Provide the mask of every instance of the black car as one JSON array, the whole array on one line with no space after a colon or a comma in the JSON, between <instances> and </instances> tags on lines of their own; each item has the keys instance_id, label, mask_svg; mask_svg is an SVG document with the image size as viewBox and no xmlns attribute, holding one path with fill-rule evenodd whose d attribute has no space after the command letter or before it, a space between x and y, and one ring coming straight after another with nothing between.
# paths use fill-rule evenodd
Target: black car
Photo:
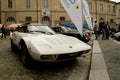
<instances>
[{"instance_id":1,"label":"black car","mask_svg":"<svg viewBox=\"0 0 120 80\"><path fill-rule=\"evenodd\" d=\"M89 42L90 40L90 39L86 33L82 34L84 35L82 37L79 32L76 30L75 29L73 30L69 28L62 26L60 27L52 27L53 30L57 33L61 33L66 35L71 36L78 38L78 39L83 41L84 42Z\"/></svg>"}]
</instances>

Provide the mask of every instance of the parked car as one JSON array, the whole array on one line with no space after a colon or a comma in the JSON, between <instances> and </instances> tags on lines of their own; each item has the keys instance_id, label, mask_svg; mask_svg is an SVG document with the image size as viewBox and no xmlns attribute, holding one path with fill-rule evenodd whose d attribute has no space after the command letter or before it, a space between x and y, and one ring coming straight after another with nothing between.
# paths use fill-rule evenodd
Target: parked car
<instances>
[{"instance_id":1,"label":"parked car","mask_svg":"<svg viewBox=\"0 0 120 80\"><path fill-rule=\"evenodd\" d=\"M78 38L78 39L83 41L84 42L89 42L90 40L90 32L89 32L86 30L84 30L83 35L82 37L76 28L67 27L61 26L57 27L59 26L56 27L52 27L52 28L55 32L64 34L70 36L72 36Z\"/></svg>"},{"instance_id":2,"label":"parked car","mask_svg":"<svg viewBox=\"0 0 120 80\"><path fill-rule=\"evenodd\" d=\"M120 41L120 32L118 32L114 34L114 37L118 40Z\"/></svg>"},{"instance_id":3,"label":"parked car","mask_svg":"<svg viewBox=\"0 0 120 80\"><path fill-rule=\"evenodd\" d=\"M40 61L51 62L62 61L68 59L75 58L81 56L82 54L87 52L91 50L91 46L81 41L74 37L68 36L61 34L57 34L51 29L48 26L39 24L39 23L33 23L26 25L22 25L22 27L20 27L18 31L14 31L10 36L11 42L11 50L14 51L16 47L21 50L21 57L22 63L26 66L27 66L33 61L31 60Z\"/></svg>"}]
</instances>

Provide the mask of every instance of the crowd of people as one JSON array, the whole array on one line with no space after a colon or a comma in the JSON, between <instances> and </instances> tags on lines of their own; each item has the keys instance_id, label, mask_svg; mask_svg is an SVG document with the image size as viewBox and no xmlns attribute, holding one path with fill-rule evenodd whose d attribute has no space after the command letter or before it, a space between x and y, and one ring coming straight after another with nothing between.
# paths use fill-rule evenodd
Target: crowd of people
<instances>
[{"instance_id":1,"label":"crowd of people","mask_svg":"<svg viewBox=\"0 0 120 80\"><path fill-rule=\"evenodd\" d=\"M101 39L104 40L106 39L109 40L110 33L111 29L110 31L110 26L108 21L106 22L102 21L98 24L96 20L94 23L94 27L93 25L94 28L95 38L97 41L98 37L102 36L101 37ZM119 32L120 30L120 24L118 25L117 23L116 26L115 32Z\"/></svg>"},{"instance_id":2,"label":"crowd of people","mask_svg":"<svg viewBox=\"0 0 120 80\"><path fill-rule=\"evenodd\" d=\"M97 21L94 21L93 30L94 28L95 39L97 40L101 35L101 38L102 40L107 39L109 40L110 32L110 26L108 21L106 22L103 20L102 19L98 25ZM4 25L2 25L1 29L0 27L1 33L2 33L0 37L3 38L3 37L6 38L7 33ZM116 24L115 28L115 32L120 32L120 23L118 24Z\"/></svg>"}]
</instances>

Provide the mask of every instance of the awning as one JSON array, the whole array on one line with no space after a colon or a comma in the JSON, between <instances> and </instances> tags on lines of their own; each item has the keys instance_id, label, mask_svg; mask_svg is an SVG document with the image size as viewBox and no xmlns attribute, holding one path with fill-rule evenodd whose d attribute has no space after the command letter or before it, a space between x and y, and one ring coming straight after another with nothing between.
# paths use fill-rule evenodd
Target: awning
<instances>
[{"instance_id":1,"label":"awning","mask_svg":"<svg viewBox=\"0 0 120 80\"><path fill-rule=\"evenodd\" d=\"M20 28L21 24L22 23L15 23L17 24L12 24L6 27L7 28L17 28L19 26Z\"/></svg>"},{"instance_id":2,"label":"awning","mask_svg":"<svg viewBox=\"0 0 120 80\"><path fill-rule=\"evenodd\" d=\"M69 27L74 27L76 26L72 23L66 23L62 26ZM83 26L83 28L89 28L89 27L87 23L84 23Z\"/></svg>"},{"instance_id":3,"label":"awning","mask_svg":"<svg viewBox=\"0 0 120 80\"><path fill-rule=\"evenodd\" d=\"M71 27L75 27L75 25L71 23L66 23L62 26Z\"/></svg>"},{"instance_id":4,"label":"awning","mask_svg":"<svg viewBox=\"0 0 120 80\"><path fill-rule=\"evenodd\" d=\"M86 22L84 25L83 23L83 28L89 28L88 24Z\"/></svg>"}]
</instances>

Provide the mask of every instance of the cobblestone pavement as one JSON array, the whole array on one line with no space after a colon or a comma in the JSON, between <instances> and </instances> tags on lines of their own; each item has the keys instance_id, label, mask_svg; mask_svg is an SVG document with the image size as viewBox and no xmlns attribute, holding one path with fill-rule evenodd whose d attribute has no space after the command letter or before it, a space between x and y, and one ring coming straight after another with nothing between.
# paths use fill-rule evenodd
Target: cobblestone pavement
<instances>
[{"instance_id":1,"label":"cobblestone pavement","mask_svg":"<svg viewBox=\"0 0 120 80\"><path fill-rule=\"evenodd\" d=\"M90 54L88 54L84 56L80 57L75 60L65 61L66 62L50 63L37 63L33 65L35 66L29 69L24 67L21 62L19 55L17 54L18 52L14 53L16 52L11 52L10 45L10 41L8 37L6 38L8 39L0 39L0 80L86 80L88 74L90 63Z\"/></svg>"},{"instance_id":2,"label":"cobblestone pavement","mask_svg":"<svg viewBox=\"0 0 120 80\"><path fill-rule=\"evenodd\" d=\"M120 44L117 44L119 43L115 41L110 39L111 40L98 40L103 53L104 58L108 69L109 77L110 75L110 80L120 80Z\"/></svg>"}]
</instances>

